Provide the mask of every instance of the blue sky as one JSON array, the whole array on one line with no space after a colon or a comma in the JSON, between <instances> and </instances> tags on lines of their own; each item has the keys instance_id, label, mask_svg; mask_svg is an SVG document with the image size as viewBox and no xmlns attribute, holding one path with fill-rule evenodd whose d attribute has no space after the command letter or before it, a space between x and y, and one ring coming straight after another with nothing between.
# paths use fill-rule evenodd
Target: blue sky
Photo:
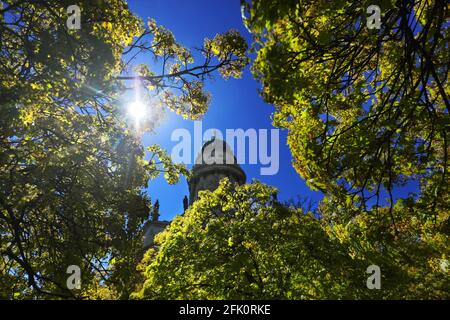
<instances>
[{"instance_id":1,"label":"blue sky","mask_svg":"<svg viewBox=\"0 0 450 320\"><path fill-rule=\"evenodd\" d=\"M251 36L245 28L242 22L239 0L222 1L200 0L191 1L169 0L128 0L129 7L136 14L145 20L149 17L154 18L158 24L165 26L173 32L178 42L189 48L201 46L205 37L213 38L215 34L236 28L251 44ZM224 80L218 75L211 81L207 81L207 89L212 95L212 101L209 110L205 115L202 124L204 131L210 128L216 128L225 134L225 129L272 129L270 117L274 107L264 103L258 93L259 84L254 80L247 67L242 78ZM320 192L311 191L306 185L304 181L295 171L292 166L292 158L286 143L286 131L280 131L280 161L278 174L270 176L260 176L260 165L241 165L247 175L247 182L256 179L279 188L279 200L297 199L298 196L307 197L313 202L317 203L322 197ZM169 220L183 211L182 200L184 195L188 195L187 181L183 177L177 185L168 185L162 176L149 183L148 192L154 202L158 198L160 205L161 219ZM173 130L180 128L186 128L193 134L194 123L168 111L164 120L153 134L146 134L143 138L144 146L156 143L169 151L178 143L170 139ZM151 63L151 57L143 57L139 62L146 62Z\"/></svg>"}]
</instances>

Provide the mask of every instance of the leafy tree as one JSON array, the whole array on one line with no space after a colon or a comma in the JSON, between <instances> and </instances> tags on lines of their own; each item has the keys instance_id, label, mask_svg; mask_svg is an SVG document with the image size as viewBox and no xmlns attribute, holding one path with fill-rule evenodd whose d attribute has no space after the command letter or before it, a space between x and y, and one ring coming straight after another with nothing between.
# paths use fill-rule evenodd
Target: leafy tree
<instances>
[{"instance_id":1,"label":"leafy tree","mask_svg":"<svg viewBox=\"0 0 450 320\"><path fill-rule=\"evenodd\" d=\"M449 50L450 31L448 23L449 7L442 1L301 1L254 1L242 2L246 18L246 25L254 34L254 49L258 53L252 70L263 86L261 92L265 100L275 105L274 124L289 130L288 143L294 157L294 167L310 186L334 196L339 203L347 201L364 208L373 204L394 206L394 194L399 187L416 180L422 184L421 193L429 204L429 215L441 220L440 213L448 211L449 203L443 201L448 193L448 137L450 104L448 79L450 55ZM366 25L368 4L379 4L382 16L380 29L369 29Z\"/></svg>"},{"instance_id":2,"label":"leafy tree","mask_svg":"<svg viewBox=\"0 0 450 320\"><path fill-rule=\"evenodd\" d=\"M137 298L170 299L232 299L309 298L323 296L331 297L339 289L332 285L332 273L338 273L351 258L340 254L340 250L327 240L327 236L316 219L310 214L305 215L300 209L291 209L275 204L273 196L275 189L260 183L249 184L236 187L225 178L214 192L202 191L199 199L181 216L176 217L166 231L156 236L157 247L149 250L139 268L144 272L146 280L141 290L133 296ZM317 274L322 282L310 281ZM335 252L328 257L328 252ZM342 265L335 262L342 261Z\"/></svg>"},{"instance_id":3,"label":"leafy tree","mask_svg":"<svg viewBox=\"0 0 450 320\"><path fill-rule=\"evenodd\" d=\"M149 196L141 192L151 178L164 171L170 183L176 182L179 173L187 173L185 168L170 163L169 159L157 145L148 149L151 160L144 160L145 152L139 141L140 133L150 130L157 124L151 119L145 119L139 123L130 118L120 100L130 87L125 82L141 93L143 102L154 99L189 118L198 118L206 111L210 95L203 90L203 80L217 70L225 77L238 77L247 60L245 56L246 44L236 32L231 31L206 40L202 50L205 61L195 65L191 51L177 43L171 32L151 20L146 24L130 12L124 0L78 1L82 15L80 30L69 30L66 25L68 1L29 0L5 0L0 2L0 188L0 298L69 297L81 298L98 297L126 298L134 282L139 280L133 268L141 256L142 227L147 219L151 204ZM66 270L69 265L81 266L82 290L69 291L66 286ZM156 58L152 65L161 66L160 71L150 71L150 63L132 68L133 58L149 52Z\"/></svg>"},{"instance_id":4,"label":"leafy tree","mask_svg":"<svg viewBox=\"0 0 450 320\"><path fill-rule=\"evenodd\" d=\"M390 281L398 281L397 288L389 293L391 297L412 298L437 298L448 297L449 227L450 208L448 167L449 91L449 6L442 1L279 1L242 1L246 27L254 34L253 50L257 53L252 72L262 85L261 94L266 101L276 105L272 123L288 130L288 142L294 158L294 167L312 188L319 189L326 195L320 209L322 217L328 222L324 227L332 237L344 244L349 255L354 258L377 262L383 269L402 271ZM382 17L380 29L369 29L366 23L369 16L366 11L371 4L379 5ZM396 193L402 186L419 183L419 192L400 200Z\"/></svg>"},{"instance_id":5,"label":"leafy tree","mask_svg":"<svg viewBox=\"0 0 450 320\"><path fill-rule=\"evenodd\" d=\"M140 298L374 298L447 298L450 286L448 265L449 249L448 145L447 140L449 104L448 93L449 50L448 7L442 1L383 1L379 3L356 1L242 1L246 25L254 35L253 49L258 54L252 70L262 85L261 94L266 101L275 105L274 124L289 130L288 143L294 157L294 167L310 186L322 190L326 195L316 218L297 209L282 207L269 197L274 190L259 184L232 188L225 182L213 193L205 193L183 217L178 217L167 231L157 238L158 248L148 252L142 266L146 280L143 286L133 297ZM367 267L372 264L381 266L382 290L368 290L365 285ZM366 10L369 4L378 4L382 12L381 30L372 30L366 27ZM420 194L395 201L394 195L398 188L413 181L420 182Z\"/></svg>"},{"instance_id":6,"label":"leafy tree","mask_svg":"<svg viewBox=\"0 0 450 320\"><path fill-rule=\"evenodd\" d=\"M370 290L370 298L411 299L448 299L450 286L450 270L448 266L450 239L448 222L437 228L428 217L427 204L422 202L416 205L412 199L401 200L397 202L391 213L397 223L393 225L391 221L390 208L386 207L376 207L366 211L359 210L351 212L355 217L349 221L344 221L335 217L341 213L351 209L337 210L333 202L326 198L320 205L320 210L322 214L323 226L332 240L341 243L344 251L355 261L364 261L366 269L369 265L376 265L380 267L381 277L381 290ZM360 292L355 296L366 298L367 292ZM448 214L444 218L448 221Z\"/></svg>"},{"instance_id":7,"label":"leafy tree","mask_svg":"<svg viewBox=\"0 0 450 320\"><path fill-rule=\"evenodd\" d=\"M157 246L147 252L139 268L145 278L144 285L131 297L139 299L316 299L393 298L446 298L449 281L442 277L442 269L436 264L441 256L435 253L449 245L444 238L427 239L421 244L414 239L414 229L421 225L414 221L405 221L402 242L389 240L389 232L380 238L380 229L389 230L389 220L383 218L384 212L375 212L371 215L359 215L358 219L346 225L329 223L327 217L318 218L310 212L306 213L297 208L283 206L274 200L275 189L257 182L236 187L225 178L214 192L205 191L195 203L181 216L176 217L167 230L156 236ZM382 265L382 290L370 290L366 288L367 267L372 264ZM434 261L433 268L427 268L427 263ZM324 202L321 210L326 211Z\"/></svg>"}]
</instances>

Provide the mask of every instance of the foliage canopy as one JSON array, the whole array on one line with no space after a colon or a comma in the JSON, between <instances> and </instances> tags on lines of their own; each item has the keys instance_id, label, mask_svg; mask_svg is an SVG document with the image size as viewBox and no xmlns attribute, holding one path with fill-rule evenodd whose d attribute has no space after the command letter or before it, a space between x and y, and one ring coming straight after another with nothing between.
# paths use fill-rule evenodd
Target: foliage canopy
<instances>
[{"instance_id":1,"label":"foliage canopy","mask_svg":"<svg viewBox=\"0 0 450 320\"><path fill-rule=\"evenodd\" d=\"M331 195L340 203L347 201L363 208L369 205L388 205L392 208L395 204L394 193L407 183L418 182L421 186L420 195L426 198L429 205L429 214L436 218L449 209L448 196L448 156L449 148L448 139L450 102L449 97L450 88L448 79L450 54L449 6L443 1L303 1L265 1L255 0L248 3L242 1L246 14L246 25L254 34L254 50L258 53L252 70L263 86L261 92L265 100L275 105L274 124L289 130L288 142L294 158L294 167L310 186ZM382 17L380 29L369 29L366 25L368 4L379 4Z\"/></svg>"},{"instance_id":2,"label":"foliage canopy","mask_svg":"<svg viewBox=\"0 0 450 320\"><path fill-rule=\"evenodd\" d=\"M66 27L68 1L23 1L5 0L0 2L0 194L0 298L69 297L82 298L104 296L126 298L138 277L134 267L142 254L142 230L151 206L150 197L142 192L150 179L163 171L170 183L176 182L180 173L187 174L186 168L171 163L169 158L159 146L151 146L145 151L139 140L140 133L153 129L153 121L144 121L136 129L120 98L128 91L130 81L134 90L139 88L142 94L190 118L197 119L208 109L209 95L203 90L203 81L216 70L226 77L238 77L242 68L247 64L245 43L236 32L231 31L206 40L202 50L205 60L195 65L190 51L177 42L170 31L150 20L147 24L130 12L125 1L77 1L82 13L81 30L71 30ZM69 291L66 286L68 265L80 265L82 290ZM132 67L133 58L146 53L154 54L153 65L162 67L159 71L149 71L150 63ZM99 283L111 288L108 292L98 287ZM147 151L151 160L144 160Z\"/></svg>"},{"instance_id":3,"label":"foliage canopy","mask_svg":"<svg viewBox=\"0 0 450 320\"><path fill-rule=\"evenodd\" d=\"M385 299L443 298L448 297L449 280L441 264L441 255L450 243L444 235L433 232L432 225L423 225L416 219L409 221L402 213L405 208L401 206L395 208L394 213L403 219L401 238L394 238L394 234L384 210L375 210L348 223L330 223L325 214L329 209L324 202L321 209L324 215L321 220L311 212L278 203L275 199L276 190L258 182L236 187L225 178L214 192L204 191L195 203L181 216L176 217L167 230L156 236L157 246L149 250L138 268L146 281L132 297L138 299L366 299L370 298ZM366 288L367 267L373 264L381 266L382 290L370 290ZM419 233L423 240L418 240Z\"/></svg>"}]
</instances>

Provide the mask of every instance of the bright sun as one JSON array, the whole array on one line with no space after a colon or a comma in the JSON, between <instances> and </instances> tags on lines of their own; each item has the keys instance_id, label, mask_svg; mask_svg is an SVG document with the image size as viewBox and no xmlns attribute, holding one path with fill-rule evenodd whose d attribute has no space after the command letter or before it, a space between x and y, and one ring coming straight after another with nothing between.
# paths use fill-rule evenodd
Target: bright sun
<instances>
[{"instance_id":1,"label":"bright sun","mask_svg":"<svg viewBox=\"0 0 450 320\"><path fill-rule=\"evenodd\" d=\"M143 103L139 101L136 101L128 105L128 112L135 120L136 121L140 121L145 115L145 107Z\"/></svg>"}]
</instances>

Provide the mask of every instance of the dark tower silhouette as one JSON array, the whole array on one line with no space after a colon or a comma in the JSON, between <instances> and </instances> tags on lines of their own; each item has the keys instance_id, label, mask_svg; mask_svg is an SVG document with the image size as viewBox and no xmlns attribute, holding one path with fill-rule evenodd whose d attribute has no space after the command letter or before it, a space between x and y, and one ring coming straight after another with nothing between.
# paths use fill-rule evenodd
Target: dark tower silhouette
<instances>
[{"instance_id":1,"label":"dark tower silhouette","mask_svg":"<svg viewBox=\"0 0 450 320\"><path fill-rule=\"evenodd\" d=\"M153 207L152 214L152 220L153 222L157 222L159 218L160 214L159 213L159 200L156 200L156 201Z\"/></svg>"},{"instance_id":2,"label":"dark tower silhouette","mask_svg":"<svg viewBox=\"0 0 450 320\"><path fill-rule=\"evenodd\" d=\"M183 199L183 205L184 213L188 208L189 204L187 196L185 195Z\"/></svg>"}]
</instances>

